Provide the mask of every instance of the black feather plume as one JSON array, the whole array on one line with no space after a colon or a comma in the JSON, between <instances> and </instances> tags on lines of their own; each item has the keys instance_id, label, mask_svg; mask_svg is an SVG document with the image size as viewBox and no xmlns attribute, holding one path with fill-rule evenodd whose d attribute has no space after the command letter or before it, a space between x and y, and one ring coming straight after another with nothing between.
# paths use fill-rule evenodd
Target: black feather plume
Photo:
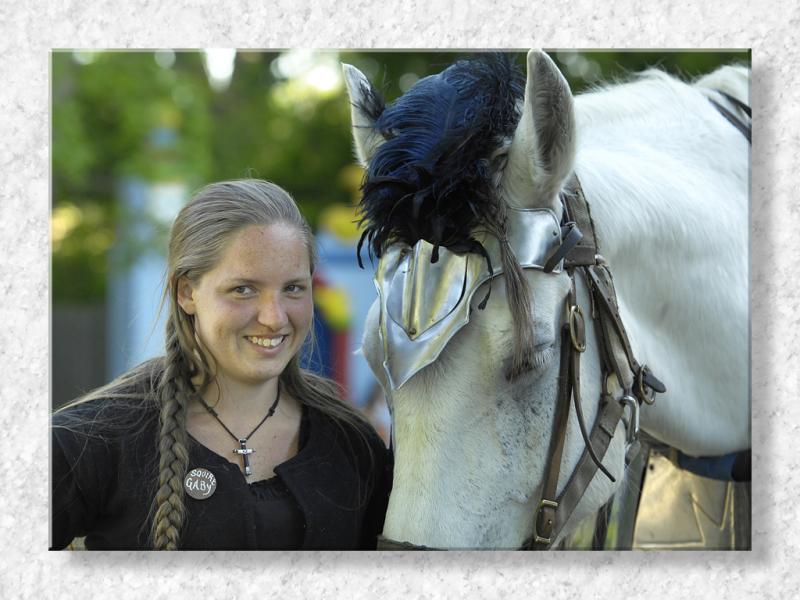
<instances>
[{"instance_id":1,"label":"black feather plume","mask_svg":"<svg viewBox=\"0 0 800 600\"><path fill-rule=\"evenodd\" d=\"M362 187L361 218L366 227L359 245L359 263L361 246L366 242L371 255L380 256L387 245L398 241L411 245L423 238L435 246L434 257L438 256L439 245L456 251L485 252L472 236L478 227L505 238L505 208L493 184L493 172L499 167L491 158L503 140L511 137L516 127L525 83L524 75L508 56L491 54L457 62L439 74L425 78L387 107L373 89L365 94L360 108L374 119L374 127L386 140L371 158Z\"/></svg>"}]
</instances>

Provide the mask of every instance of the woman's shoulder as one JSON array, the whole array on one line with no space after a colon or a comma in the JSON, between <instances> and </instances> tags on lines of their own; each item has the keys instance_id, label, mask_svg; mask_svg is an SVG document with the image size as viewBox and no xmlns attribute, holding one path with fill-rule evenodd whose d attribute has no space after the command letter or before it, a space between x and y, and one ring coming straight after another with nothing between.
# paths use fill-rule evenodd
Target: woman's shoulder
<instances>
[{"instance_id":1,"label":"woman's shoulder","mask_svg":"<svg viewBox=\"0 0 800 600\"><path fill-rule=\"evenodd\" d=\"M136 399L130 399L113 397L102 398L102 397L77 402L53 412L51 424L55 433L65 431L90 437L112 437L116 434L128 432L133 428L143 425L156 418L158 414L152 401L146 398Z\"/></svg>"},{"instance_id":2,"label":"woman's shoulder","mask_svg":"<svg viewBox=\"0 0 800 600\"><path fill-rule=\"evenodd\" d=\"M112 437L118 433L128 433L133 429L145 425L158 415L152 395L157 374L144 369L146 363L111 383L55 411L52 416L52 425L55 435L64 432L91 437Z\"/></svg>"},{"instance_id":3,"label":"woman's shoulder","mask_svg":"<svg viewBox=\"0 0 800 600\"><path fill-rule=\"evenodd\" d=\"M95 490L106 489L104 479L121 468L124 462L149 460L149 448L155 449L155 438L158 428L158 412L152 399L129 392L117 394L94 397L72 404L55 412L52 417L51 434L51 455L53 472L59 481L74 481L82 490Z\"/></svg>"}]
</instances>

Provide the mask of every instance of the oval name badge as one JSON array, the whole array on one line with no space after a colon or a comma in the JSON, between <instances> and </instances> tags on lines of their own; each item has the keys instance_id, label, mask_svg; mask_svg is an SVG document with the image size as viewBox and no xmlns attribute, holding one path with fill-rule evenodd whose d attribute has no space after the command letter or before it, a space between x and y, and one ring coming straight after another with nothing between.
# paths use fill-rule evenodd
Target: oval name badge
<instances>
[{"instance_id":1,"label":"oval name badge","mask_svg":"<svg viewBox=\"0 0 800 600\"><path fill-rule=\"evenodd\" d=\"M215 491L217 484L215 476L208 470L204 468L196 468L189 472L184 481L184 488L187 494L191 497L198 500L204 500L210 497Z\"/></svg>"}]
</instances>

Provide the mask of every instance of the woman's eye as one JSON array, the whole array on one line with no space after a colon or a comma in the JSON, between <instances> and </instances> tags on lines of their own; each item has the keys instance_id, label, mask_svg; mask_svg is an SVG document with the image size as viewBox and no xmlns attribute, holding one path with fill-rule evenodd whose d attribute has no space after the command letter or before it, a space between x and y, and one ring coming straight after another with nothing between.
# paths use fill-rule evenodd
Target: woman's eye
<instances>
[{"instance_id":1,"label":"woman's eye","mask_svg":"<svg viewBox=\"0 0 800 600\"><path fill-rule=\"evenodd\" d=\"M250 295L254 292L250 286L239 286L235 288L234 287L233 292L238 295Z\"/></svg>"},{"instance_id":2,"label":"woman's eye","mask_svg":"<svg viewBox=\"0 0 800 600\"><path fill-rule=\"evenodd\" d=\"M288 284L285 289L288 293L293 294L297 294L301 293L306 290L305 286L297 284Z\"/></svg>"}]
</instances>

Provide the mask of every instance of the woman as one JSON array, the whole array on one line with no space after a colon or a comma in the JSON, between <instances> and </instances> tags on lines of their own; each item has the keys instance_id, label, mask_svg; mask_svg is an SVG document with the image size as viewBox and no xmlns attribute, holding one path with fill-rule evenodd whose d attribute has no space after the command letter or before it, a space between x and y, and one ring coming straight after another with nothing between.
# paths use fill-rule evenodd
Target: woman
<instances>
[{"instance_id":1,"label":"woman","mask_svg":"<svg viewBox=\"0 0 800 600\"><path fill-rule=\"evenodd\" d=\"M299 352L312 324L311 279L315 262L313 236L290 196L277 186L257 179L213 184L201 190L180 212L171 231L165 301L169 307L165 356L147 362L53 415L53 548L65 548L75 537L84 536L86 548L224 549L374 548L387 503L390 462L382 441L358 413L339 400L332 383L299 368Z\"/></svg>"}]
</instances>

